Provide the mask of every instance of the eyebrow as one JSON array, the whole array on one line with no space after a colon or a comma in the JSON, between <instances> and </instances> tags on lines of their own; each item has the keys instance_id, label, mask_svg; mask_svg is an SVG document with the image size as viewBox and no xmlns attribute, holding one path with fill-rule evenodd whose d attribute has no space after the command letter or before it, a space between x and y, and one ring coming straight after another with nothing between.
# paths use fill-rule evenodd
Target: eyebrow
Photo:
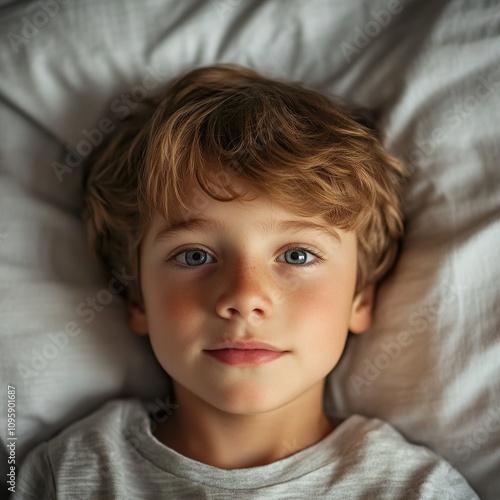
<instances>
[{"instance_id":1,"label":"eyebrow","mask_svg":"<svg viewBox=\"0 0 500 500\"><path fill-rule=\"evenodd\" d=\"M196 219L187 219L189 220L175 222L171 225L167 224L162 225L156 234L153 242L155 243L161 240L167 240L179 234L192 231L199 231L205 234L209 235L215 232L227 232L228 228L223 222L212 219ZM285 232L296 233L309 230L315 231L334 238L337 242L341 243L341 239L339 235L332 227L310 221L301 221L291 220L277 221L272 220L266 223L258 223L257 226L264 236L272 233Z\"/></svg>"}]
</instances>

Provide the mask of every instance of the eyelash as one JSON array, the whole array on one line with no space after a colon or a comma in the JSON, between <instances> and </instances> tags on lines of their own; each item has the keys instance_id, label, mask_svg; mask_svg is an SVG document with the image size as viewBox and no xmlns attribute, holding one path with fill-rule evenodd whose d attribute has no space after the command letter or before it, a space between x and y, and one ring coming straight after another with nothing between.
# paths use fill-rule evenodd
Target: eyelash
<instances>
[{"instance_id":1,"label":"eyelash","mask_svg":"<svg viewBox=\"0 0 500 500\"><path fill-rule=\"evenodd\" d=\"M316 257L316 259L311 262L304 264L289 264L285 262L284 263L292 266L301 268L305 267L309 268L321 264L324 260L324 256L318 251L311 248L306 245L291 244L283 250L281 255L290 250L304 250ZM179 263L174 258L184 253L189 251L198 250L211 255L208 251L200 247L189 247L183 249L168 259L166 260L169 261L176 267L184 269L197 269L205 266L203 264L199 266L189 266Z\"/></svg>"}]
</instances>

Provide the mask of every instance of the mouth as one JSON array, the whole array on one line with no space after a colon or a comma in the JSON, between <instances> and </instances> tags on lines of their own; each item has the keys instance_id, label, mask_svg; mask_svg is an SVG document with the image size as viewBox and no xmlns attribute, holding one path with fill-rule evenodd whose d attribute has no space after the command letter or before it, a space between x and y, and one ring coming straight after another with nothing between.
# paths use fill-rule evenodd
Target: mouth
<instances>
[{"instance_id":1,"label":"mouth","mask_svg":"<svg viewBox=\"0 0 500 500\"><path fill-rule=\"evenodd\" d=\"M285 355L289 351L284 351L261 349L247 349L225 348L223 349L204 350L204 352L211 357L216 360L227 365L235 366L236 365L259 365L271 362Z\"/></svg>"},{"instance_id":2,"label":"mouth","mask_svg":"<svg viewBox=\"0 0 500 500\"><path fill-rule=\"evenodd\" d=\"M241 350L264 350L274 352L285 352L285 350L264 342L255 340L243 341L235 341L227 340L216 345L212 348L208 349L209 351L216 350L234 349Z\"/></svg>"},{"instance_id":3,"label":"mouth","mask_svg":"<svg viewBox=\"0 0 500 500\"><path fill-rule=\"evenodd\" d=\"M216 345L212 348L203 351L212 358L224 364L233 366L238 365L244 365L248 366L265 364L275 360L290 352L262 341L255 340L230 340L228 339Z\"/></svg>"}]
</instances>

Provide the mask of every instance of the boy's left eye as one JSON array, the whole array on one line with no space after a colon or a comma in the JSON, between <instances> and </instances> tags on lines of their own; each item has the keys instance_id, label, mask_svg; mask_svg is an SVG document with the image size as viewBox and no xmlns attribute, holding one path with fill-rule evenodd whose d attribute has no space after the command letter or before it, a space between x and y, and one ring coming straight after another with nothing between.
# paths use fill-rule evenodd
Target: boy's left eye
<instances>
[{"instance_id":1,"label":"boy's left eye","mask_svg":"<svg viewBox=\"0 0 500 500\"><path fill-rule=\"evenodd\" d=\"M285 256L285 262L290 264L307 265L311 263L310 259L308 262L308 255L317 258L313 253L305 249L301 248L292 248L287 250L281 255Z\"/></svg>"},{"instance_id":2,"label":"boy's left eye","mask_svg":"<svg viewBox=\"0 0 500 500\"><path fill-rule=\"evenodd\" d=\"M180 252L174 256L172 258L176 264L178 263L183 265L180 267L198 267L206 263L208 259L212 259L213 262L214 258L206 251L200 248L189 248L191 249L186 249ZM177 260L178 257L183 257L181 261ZM208 264L213 263L209 261Z\"/></svg>"}]
</instances>

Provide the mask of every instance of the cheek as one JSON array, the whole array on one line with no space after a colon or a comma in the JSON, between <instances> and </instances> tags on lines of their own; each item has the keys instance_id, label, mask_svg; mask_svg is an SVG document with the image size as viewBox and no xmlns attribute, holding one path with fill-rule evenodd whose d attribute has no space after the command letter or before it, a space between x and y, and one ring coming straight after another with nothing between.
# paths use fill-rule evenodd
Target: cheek
<instances>
[{"instance_id":1,"label":"cheek","mask_svg":"<svg viewBox=\"0 0 500 500\"><path fill-rule=\"evenodd\" d=\"M288 303L290 326L296 333L298 341L304 342L315 356L331 355L335 357L335 352L339 349L343 349L348 330L351 302L344 290L327 283L320 283L297 294L293 295Z\"/></svg>"},{"instance_id":2,"label":"cheek","mask_svg":"<svg viewBox=\"0 0 500 500\"><path fill-rule=\"evenodd\" d=\"M202 321L201 312L203 309L202 294L190 288L176 287L169 286L167 287L157 287L149 297L148 310L148 318L153 336L161 336L168 342L179 343L189 342L189 335L199 330Z\"/></svg>"},{"instance_id":3,"label":"cheek","mask_svg":"<svg viewBox=\"0 0 500 500\"><path fill-rule=\"evenodd\" d=\"M340 286L332 285L331 281L322 280L307 286L307 287L289 295L288 306L293 314L298 316L312 323L327 321L331 324L332 320L342 323L344 319L350 311L351 304L350 295Z\"/></svg>"},{"instance_id":4,"label":"cheek","mask_svg":"<svg viewBox=\"0 0 500 500\"><path fill-rule=\"evenodd\" d=\"M189 292L176 289L158 288L150 291L148 309L149 338L156 357L166 372L172 377L179 377L183 369L183 360L192 347L201 339L195 333L200 331L202 321L199 312L198 295L191 290Z\"/></svg>"},{"instance_id":5,"label":"cheek","mask_svg":"<svg viewBox=\"0 0 500 500\"><path fill-rule=\"evenodd\" d=\"M165 320L176 326L187 323L185 321L190 321L199 306L196 295L191 291L187 292L177 291L169 291L161 296L162 300L158 305Z\"/></svg>"}]
</instances>

